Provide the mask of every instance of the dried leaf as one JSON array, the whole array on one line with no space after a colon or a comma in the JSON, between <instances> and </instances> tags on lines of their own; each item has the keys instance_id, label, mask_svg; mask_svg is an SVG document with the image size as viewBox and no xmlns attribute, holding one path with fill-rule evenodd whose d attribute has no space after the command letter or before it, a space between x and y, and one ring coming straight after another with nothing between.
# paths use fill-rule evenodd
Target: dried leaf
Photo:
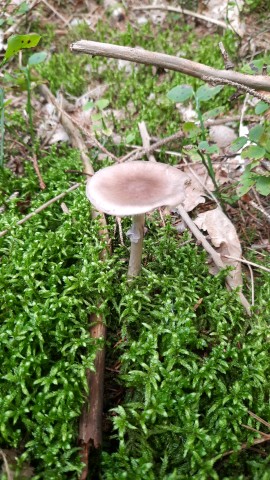
<instances>
[{"instance_id":1,"label":"dried leaf","mask_svg":"<svg viewBox=\"0 0 270 480\"><path fill-rule=\"evenodd\" d=\"M232 284L235 288L241 286L242 286L241 263L225 257L225 255L237 258L241 258L242 251L241 246L235 227L226 215L222 211L220 208L216 208L216 209L199 214L195 221L195 223L199 228L208 232L213 245L220 254L224 265L233 266L234 270L230 274L232 280Z\"/></svg>"}]
</instances>

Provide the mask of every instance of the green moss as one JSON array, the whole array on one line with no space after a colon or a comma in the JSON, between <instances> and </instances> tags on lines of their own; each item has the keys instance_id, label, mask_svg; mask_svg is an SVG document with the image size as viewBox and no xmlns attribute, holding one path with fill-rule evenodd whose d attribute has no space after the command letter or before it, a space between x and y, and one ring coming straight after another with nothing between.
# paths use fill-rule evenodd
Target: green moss
<instances>
[{"instance_id":1,"label":"green moss","mask_svg":"<svg viewBox=\"0 0 270 480\"><path fill-rule=\"evenodd\" d=\"M269 418L269 349L267 320L270 310L268 287L266 292L261 291L266 302L264 313L253 317L248 334L244 334L246 323L245 315L235 293L228 293L224 287L224 272L216 277L209 276L205 256L191 245L182 247L174 231L169 226L164 229L152 230L145 246L147 262L140 279L129 289L122 285L122 295L119 307L119 320L122 326L122 341L119 345L119 353L122 364L120 382L127 390L126 401L114 410L115 435L119 440L119 448L113 455L103 454L103 478L107 480L118 479L200 479L243 478L253 478L268 471L269 459L247 452L222 459L222 454L229 450L238 450L241 444L254 438L254 434L243 428L242 424L257 425L248 415L248 409L265 418Z\"/></svg>"}]
</instances>

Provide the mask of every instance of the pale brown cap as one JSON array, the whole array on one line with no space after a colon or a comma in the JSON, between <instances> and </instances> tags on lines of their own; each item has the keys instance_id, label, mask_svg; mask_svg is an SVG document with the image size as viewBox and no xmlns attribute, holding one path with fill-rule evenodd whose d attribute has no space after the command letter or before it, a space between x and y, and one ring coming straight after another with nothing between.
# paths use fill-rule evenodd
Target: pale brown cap
<instances>
[{"instance_id":1,"label":"pale brown cap","mask_svg":"<svg viewBox=\"0 0 270 480\"><path fill-rule=\"evenodd\" d=\"M185 188L189 181L189 177L184 173L172 166L162 163L156 162L134 161L115 165L99 170L92 178L87 181L86 193L88 198L98 211L117 216L127 216L145 213L162 206L166 206L173 207L183 202L185 198Z\"/></svg>"}]
</instances>

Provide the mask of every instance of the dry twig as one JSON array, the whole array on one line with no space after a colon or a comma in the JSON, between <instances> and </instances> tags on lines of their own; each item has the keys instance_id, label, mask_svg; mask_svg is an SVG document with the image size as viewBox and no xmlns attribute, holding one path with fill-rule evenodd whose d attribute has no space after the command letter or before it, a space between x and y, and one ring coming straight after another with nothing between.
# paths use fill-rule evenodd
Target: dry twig
<instances>
[{"instance_id":1,"label":"dry twig","mask_svg":"<svg viewBox=\"0 0 270 480\"><path fill-rule=\"evenodd\" d=\"M78 183L77 183L65 191L43 204L32 212L27 215L22 219L15 224L18 226L24 224L25 222L29 220L37 214L44 210L49 206L61 199L65 196L70 192L76 189L82 184ZM0 232L0 237L2 237L8 233L9 229Z\"/></svg>"},{"instance_id":2,"label":"dry twig","mask_svg":"<svg viewBox=\"0 0 270 480\"><path fill-rule=\"evenodd\" d=\"M196 18L204 21L210 23L214 24L223 28L225 29L229 28L225 22L211 18L201 14L185 9L181 8L159 5L161 6L143 6L135 7L132 9L133 11L144 10L155 10L166 11L176 13L178 13Z\"/></svg>"},{"instance_id":3,"label":"dry twig","mask_svg":"<svg viewBox=\"0 0 270 480\"><path fill-rule=\"evenodd\" d=\"M81 40L70 45L70 48L73 53L83 53L91 55L97 55L105 57L127 60L133 62L156 66L175 71L178 71L197 78L204 79L206 78L217 79L222 83L233 82L258 91L262 90L266 91L270 91L270 80L269 76L259 75L250 75L237 72L230 70L218 70L203 64L182 58L161 53L149 51L139 48L134 48L110 44L91 41Z\"/></svg>"}]
</instances>

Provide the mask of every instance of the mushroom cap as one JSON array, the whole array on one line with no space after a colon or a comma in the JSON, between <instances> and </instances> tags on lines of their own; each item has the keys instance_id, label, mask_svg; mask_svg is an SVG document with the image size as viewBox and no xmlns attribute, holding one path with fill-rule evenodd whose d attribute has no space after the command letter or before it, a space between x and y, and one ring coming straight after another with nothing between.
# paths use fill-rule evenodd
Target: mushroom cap
<instances>
[{"instance_id":1,"label":"mushroom cap","mask_svg":"<svg viewBox=\"0 0 270 480\"><path fill-rule=\"evenodd\" d=\"M96 207L96 209L105 213L117 216L127 216L145 213L162 206L176 206L185 200L185 187L189 181L189 177L184 173L172 166L163 163L144 161L133 161L110 166L100 170L96 173L87 181L86 194L91 203Z\"/></svg>"}]
</instances>

